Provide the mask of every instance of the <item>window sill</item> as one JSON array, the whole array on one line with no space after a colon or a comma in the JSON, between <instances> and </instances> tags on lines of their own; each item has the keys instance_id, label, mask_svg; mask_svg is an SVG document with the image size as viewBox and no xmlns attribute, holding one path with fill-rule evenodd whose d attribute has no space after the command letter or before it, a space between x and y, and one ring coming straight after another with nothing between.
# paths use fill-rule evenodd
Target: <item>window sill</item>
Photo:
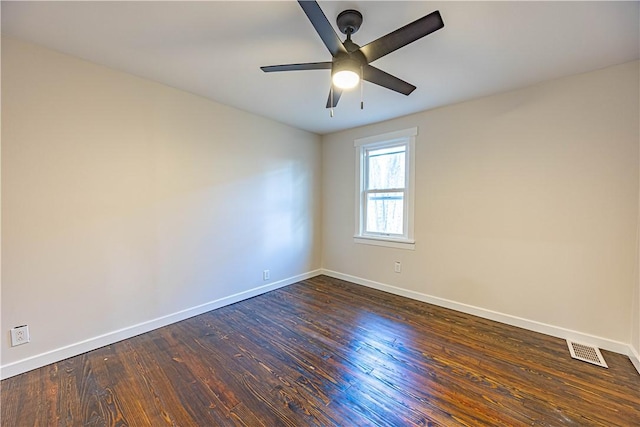
<instances>
[{"instance_id":1,"label":"window sill","mask_svg":"<svg viewBox=\"0 0 640 427\"><path fill-rule=\"evenodd\" d=\"M360 244L365 244L369 245L389 247L393 248L409 250L415 250L415 240L388 239L375 237L361 236L354 236L354 242Z\"/></svg>"}]
</instances>

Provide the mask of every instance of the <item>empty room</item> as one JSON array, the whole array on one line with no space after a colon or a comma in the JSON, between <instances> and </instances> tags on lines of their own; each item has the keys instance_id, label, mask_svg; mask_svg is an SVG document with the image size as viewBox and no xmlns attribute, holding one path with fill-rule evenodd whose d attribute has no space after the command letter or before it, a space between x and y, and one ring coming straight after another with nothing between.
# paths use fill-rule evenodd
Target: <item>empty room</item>
<instances>
[{"instance_id":1,"label":"empty room","mask_svg":"<svg viewBox=\"0 0 640 427\"><path fill-rule=\"evenodd\" d=\"M1 1L1 161L0 426L57 426L639 426L640 415L640 2L285 1Z\"/></svg>"}]
</instances>

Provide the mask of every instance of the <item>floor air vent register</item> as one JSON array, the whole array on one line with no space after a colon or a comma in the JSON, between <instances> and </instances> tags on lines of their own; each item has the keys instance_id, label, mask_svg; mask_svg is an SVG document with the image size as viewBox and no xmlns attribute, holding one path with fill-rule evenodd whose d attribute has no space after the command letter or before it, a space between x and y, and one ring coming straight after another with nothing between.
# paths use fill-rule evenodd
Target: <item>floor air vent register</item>
<instances>
[{"instance_id":1,"label":"floor air vent register","mask_svg":"<svg viewBox=\"0 0 640 427\"><path fill-rule=\"evenodd\" d=\"M596 347L591 346L574 342L570 340L567 340L567 344L572 358L576 359L606 368L608 367L599 349Z\"/></svg>"}]
</instances>

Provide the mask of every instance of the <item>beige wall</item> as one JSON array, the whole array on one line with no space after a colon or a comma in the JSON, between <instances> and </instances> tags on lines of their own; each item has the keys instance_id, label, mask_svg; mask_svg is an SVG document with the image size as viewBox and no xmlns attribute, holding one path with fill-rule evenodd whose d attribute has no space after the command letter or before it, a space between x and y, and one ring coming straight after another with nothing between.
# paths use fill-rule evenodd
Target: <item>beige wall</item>
<instances>
[{"instance_id":1,"label":"beige wall","mask_svg":"<svg viewBox=\"0 0 640 427\"><path fill-rule=\"evenodd\" d=\"M631 325L632 332L631 343L632 351L636 359L638 359L638 365L637 367L640 373L640 276L635 279L638 281L633 293L632 304L632 327ZM640 253L640 247L639 249L639 255Z\"/></svg>"},{"instance_id":2,"label":"beige wall","mask_svg":"<svg viewBox=\"0 0 640 427\"><path fill-rule=\"evenodd\" d=\"M320 198L321 148L320 137L180 91L15 40L2 39L2 360L5 365L261 286L320 268ZM8 328L28 323L31 331L31 344L10 348ZM262 269L271 269L271 282L262 281Z\"/></svg>"},{"instance_id":3,"label":"beige wall","mask_svg":"<svg viewBox=\"0 0 640 427\"><path fill-rule=\"evenodd\" d=\"M636 249L637 253L635 272L636 285L634 291L632 299L632 324L631 328L632 332L631 339L631 355L638 371L640 372L640 207L639 209L639 213L636 233L637 245ZM639 97L640 99L640 93L638 93ZM640 138L640 131L639 133L639 140ZM640 163L640 157L639 160L639 165Z\"/></svg>"},{"instance_id":4,"label":"beige wall","mask_svg":"<svg viewBox=\"0 0 640 427\"><path fill-rule=\"evenodd\" d=\"M376 124L323 137L323 267L329 270L413 292L623 343L630 343L632 319L630 301L637 280L634 271L637 256L635 231L638 214L638 62L634 62ZM354 139L406 128L418 126L416 168L415 251L354 244ZM394 261L402 261L402 274L394 273Z\"/></svg>"},{"instance_id":5,"label":"beige wall","mask_svg":"<svg viewBox=\"0 0 640 427\"><path fill-rule=\"evenodd\" d=\"M104 336L187 309L319 269L321 243L324 268L426 295L626 343L640 349L640 299L635 230L638 219L638 63L627 64L327 136L320 137L142 79L24 43L2 39L2 366ZM418 125L417 152L416 251L409 251L354 244L354 139ZM26 323L31 327L32 343L10 348L8 328ZM393 273L393 261L402 261L402 274ZM271 282L262 281L262 269L271 269Z\"/></svg>"}]
</instances>

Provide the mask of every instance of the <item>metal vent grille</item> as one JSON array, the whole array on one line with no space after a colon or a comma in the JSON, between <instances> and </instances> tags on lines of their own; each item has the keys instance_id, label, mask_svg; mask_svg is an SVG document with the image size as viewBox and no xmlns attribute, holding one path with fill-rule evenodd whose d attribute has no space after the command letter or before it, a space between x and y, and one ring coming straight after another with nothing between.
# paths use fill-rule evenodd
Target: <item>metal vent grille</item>
<instances>
[{"instance_id":1,"label":"metal vent grille","mask_svg":"<svg viewBox=\"0 0 640 427\"><path fill-rule=\"evenodd\" d=\"M568 347L572 358L594 364L601 367L608 368L608 367L599 349L595 347L588 345L577 343L570 340L567 340Z\"/></svg>"}]
</instances>

